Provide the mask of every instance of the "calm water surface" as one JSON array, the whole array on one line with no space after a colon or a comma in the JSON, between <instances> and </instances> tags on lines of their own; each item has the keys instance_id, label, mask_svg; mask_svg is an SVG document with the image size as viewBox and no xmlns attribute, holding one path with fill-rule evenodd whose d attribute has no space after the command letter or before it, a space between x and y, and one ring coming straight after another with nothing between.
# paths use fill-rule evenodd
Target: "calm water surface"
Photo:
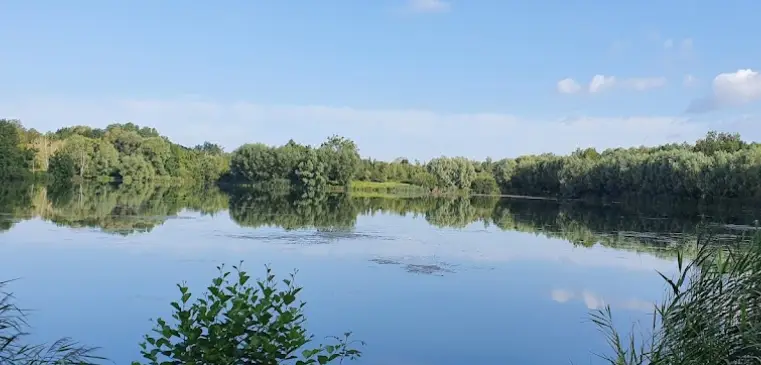
<instances>
[{"instance_id":1,"label":"calm water surface","mask_svg":"<svg viewBox=\"0 0 761 365\"><path fill-rule=\"evenodd\" d=\"M276 273L284 276L297 268L297 282L304 287L309 329L319 338L352 330L356 338L367 342L360 364L395 365L503 364L602 364L594 353L606 353L605 340L589 321L588 311L610 305L622 330L628 330L635 320L647 325L652 304L663 296L663 286L655 271L674 272L673 248L677 239L689 239L697 222L713 223L730 236L755 219L754 211L709 211L716 214L707 218L705 206L679 210L658 208L646 214L618 206L596 207L543 201L478 199L366 199L335 196L310 202L237 193L228 196L217 191L143 186L117 189L102 187L57 191L26 187L2 195L0 226L0 279L21 278L10 286L22 307L35 310L30 318L36 340L49 341L66 335L102 348L101 353L121 365L139 358L138 342L153 326L149 319L170 314L169 302L179 297L175 284L184 280L199 294L214 276L219 263L235 264L242 260L252 274L262 274L264 264L271 264Z\"/></svg>"}]
</instances>

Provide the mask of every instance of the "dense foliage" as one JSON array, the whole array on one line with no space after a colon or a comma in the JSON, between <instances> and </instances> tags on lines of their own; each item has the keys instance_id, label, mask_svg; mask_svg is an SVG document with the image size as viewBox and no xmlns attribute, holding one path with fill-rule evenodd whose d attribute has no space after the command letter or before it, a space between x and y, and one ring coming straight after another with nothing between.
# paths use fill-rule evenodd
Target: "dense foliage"
<instances>
[{"instance_id":1,"label":"dense foliage","mask_svg":"<svg viewBox=\"0 0 761 365\"><path fill-rule=\"evenodd\" d=\"M358 148L352 141L338 136L332 136L317 148L311 146L301 145L292 140L282 146L275 147L262 144L246 144L232 152L230 168L231 176L235 181L251 184L269 184L279 182L287 182L306 196L311 196L326 191L329 185L348 186L355 174L360 162Z\"/></svg>"},{"instance_id":2,"label":"dense foliage","mask_svg":"<svg viewBox=\"0 0 761 365\"><path fill-rule=\"evenodd\" d=\"M364 161L357 175L358 180L381 182L396 181L437 188L471 189L475 193L486 194L497 186L502 193L510 194L575 198L592 196L603 197L619 197L631 195L668 195L689 198L761 198L761 145L742 141L737 134L711 132L694 144L675 144L652 147L618 148L599 152L592 148L580 149L567 156L548 154L523 156L495 161L471 161L461 158L436 158L425 164L410 164L405 158L390 162Z\"/></svg>"},{"instance_id":3,"label":"dense foliage","mask_svg":"<svg viewBox=\"0 0 761 365\"><path fill-rule=\"evenodd\" d=\"M138 126L131 123L110 125L103 129L80 126L62 128L53 133L42 134L32 129L26 131L20 123L2 120L0 127L0 180L7 180L27 171L48 172L56 181L63 182L76 178L87 180L116 181L129 183L159 180L191 180L205 182L216 182L229 168L229 158L220 147L207 142L192 149L173 143L152 128Z\"/></svg>"},{"instance_id":4,"label":"dense foliage","mask_svg":"<svg viewBox=\"0 0 761 365\"><path fill-rule=\"evenodd\" d=\"M681 196L690 198L761 197L761 145L744 143L738 135L712 132L695 144L667 145L650 148L609 149L599 153L592 149L579 150L568 156L545 155L520 157L516 159L498 161L494 167L495 178L503 191L531 195L574 197L593 196L619 197L632 194Z\"/></svg>"},{"instance_id":5,"label":"dense foliage","mask_svg":"<svg viewBox=\"0 0 761 365\"><path fill-rule=\"evenodd\" d=\"M140 345L146 365L173 364L179 365L194 364L257 364L276 365L286 363L322 365L345 359L353 359L362 355L359 351L350 347L348 332L333 345L322 345L312 348L306 348L314 339L305 329L304 302L297 301L301 288L295 284L293 275L279 286L274 274L267 267L266 276L252 285L248 274L234 266L234 273L219 267L220 275L213 280L206 293L192 301L192 294L186 285L179 284L180 300L170 303L173 309L172 320L157 319L153 334L145 336L145 341Z\"/></svg>"},{"instance_id":6,"label":"dense foliage","mask_svg":"<svg viewBox=\"0 0 761 365\"><path fill-rule=\"evenodd\" d=\"M113 124L103 129L80 126L63 128L53 133L42 134L32 129L27 131L16 121L1 120L0 125L0 180L22 179L30 171L46 171L58 181L76 178L88 180L118 181L127 183L172 179L236 183L265 186L278 186L297 191L307 197L320 194L331 186L348 187L353 180L368 183L398 183L421 187L426 193L469 191L478 194L509 194L574 198L594 196L615 198L633 194L674 196L703 199L726 198L761 198L761 145L743 141L738 134L710 132L694 144L683 143L651 147L617 148L599 152L593 148L581 149L565 156L551 154L531 155L499 160L474 161L461 157L439 157L423 163L402 158L389 162L361 158L356 143L343 137L332 136L319 146L301 145L292 140L281 146L271 146L259 143L246 144L227 154L219 146L209 142L190 148L173 143L153 129L132 124Z\"/></svg>"},{"instance_id":7,"label":"dense foliage","mask_svg":"<svg viewBox=\"0 0 761 365\"><path fill-rule=\"evenodd\" d=\"M32 150L26 147L23 142L22 137L20 134L21 124L16 121L0 119L0 181L7 181L23 179L29 175L29 164L32 160Z\"/></svg>"}]
</instances>

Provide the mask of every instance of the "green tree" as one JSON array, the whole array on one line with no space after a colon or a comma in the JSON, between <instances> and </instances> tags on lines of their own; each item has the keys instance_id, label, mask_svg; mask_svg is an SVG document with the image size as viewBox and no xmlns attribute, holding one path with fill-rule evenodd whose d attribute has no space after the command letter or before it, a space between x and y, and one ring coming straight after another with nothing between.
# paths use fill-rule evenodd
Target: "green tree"
<instances>
[{"instance_id":1,"label":"green tree","mask_svg":"<svg viewBox=\"0 0 761 365\"><path fill-rule=\"evenodd\" d=\"M140 155L126 155L121 157L120 166L118 172L124 182L128 183L149 181L154 177L155 173L153 166Z\"/></svg>"},{"instance_id":2,"label":"green tree","mask_svg":"<svg viewBox=\"0 0 761 365\"><path fill-rule=\"evenodd\" d=\"M222 147L217 144L215 144L207 141L200 145L196 145L193 149L198 152L201 152L205 154L217 155L221 155L225 153Z\"/></svg>"},{"instance_id":3,"label":"green tree","mask_svg":"<svg viewBox=\"0 0 761 365\"><path fill-rule=\"evenodd\" d=\"M142 140L140 144L140 152L142 155L152 166L156 175L161 176L168 175L166 167L167 162L171 156L171 149L169 143L159 137L150 137Z\"/></svg>"},{"instance_id":4,"label":"green tree","mask_svg":"<svg viewBox=\"0 0 761 365\"><path fill-rule=\"evenodd\" d=\"M33 160L33 152L28 149L23 147L19 131L19 125L18 121L12 120L0 119L0 181L5 181L22 179L29 175L28 167L28 163Z\"/></svg>"},{"instance_id":5,"label":"green tree","mask_svg":"<svg viewBox=\"0 0 761 365\"><path fill-rule=\"evenodd\" d=\"M125 155L132 155L138 153L143 140L143 138L135 131L127 129L123 129L120 127L109 128L106 134L105 138L112 143L119 153Z\"/></svg>"},{"instance_id":6,"label":"green tree","mask_svg":"<svg viewBox=\"0 0 761 365\"><path fill-rule=\"evenodd\" d=\"M96 147L98 143L96 140L77 134L75 134L66 140L64 147L59 151L63 154L66 154L75 163L76 173L79 176L83 178L91 178L97 176L97 173L94 168L92 160L95 155Z\"/></svg>"},{"instance_id":7,"label":"green tree","mask_svg":"<svg viewBox=\"0 0 761 365\"><path fill-rule=\"evenodd\" d=\"M361 159L356 144L351 140L335 135L330 137L322 144L320 148L325 151L324 157L327 163L327 179L334 184L342 186L348 186L358 169Z\"/></svg>"},{"instance_id":8,"label":"green tree","mask_svg":"<svg viewBox=\"0 0 761 365\"><path fill-rule=\"evenodd\" d=\"M99 140L95 146L94 155L92 159L92 173L98 177L111 177L118 171L119 165L119 157L118 152L112 144L103 140Z\"/></svg>"},{"instance_id":9,"label":"green tree","mask_svg":"<svg viewBox=\"0 0 761 365\"><path fill-rule=\"evenodd\" d=\"M694 147L694 151L698 152L702 152L707 155L711 156L720 151L732 153L745 148L748 146L741 138L739 133L719 133L715 131L711 131L707 133L706 137L697 141Z\"/></svg>"},{"instance_id":10,"label":"green tree","mask_svg":"<svg viewBox=\"0 0 761 365\"><path fill-rule=\"evenodd\" d=\"M441 157L430 160L427 166L428 171L439 181L439 186L446 188L469 189L473 180L476 175L475 169L472 163L468 159L461 157L449 158L445 157Z\"/></svg>"},{"instance_id":11,"label":"green tree","mask_svg":"<svg viewBox=\"0 0 761 365\"><path fill-rule=\"evenodd\" d=\"M325 192L328 185L327 173L328 167L325 161L324 154L319 153L323 151L313 149L309 149L298 164L293 176L293 182L304 198L310 198Z\"/></svg>"},{"instance_id":12,"label":"green tree","mask_svg":"<svg viewBox=\"0 0 761 365\"><path fill-rule=\"evenodd\" d=\"M488 173L480 173L476 177L472 182L470 188L472 193L480 194L484 194L488 195L497 193L499 192L499 188L495 179L493 175Z\"/></svg>"},{"instance_id":13,"label":"green tree","mask_svg":"<svg viewBox=\"0 0 761 365\"><path fill-rule=\"evenodd\" d=\"M260 143L255 144L246 144L240 147L233 152L231 158L231 173L236 177L243 181L250 182L257 182L270 180L274 177L272 173L276 163L274 156L270 147Z\"/></svg>"},{"instance_id":14,"label":"green tree","mask_svg":"<svg viewBox=\"0 0 761 365\"><path fill-rule=\"evenodd\" d=\"M51 157L48 172L56 183L68 183L78 174L76 163L70 155L59 151L57 152Z\"/></svg>"}]
</instances>

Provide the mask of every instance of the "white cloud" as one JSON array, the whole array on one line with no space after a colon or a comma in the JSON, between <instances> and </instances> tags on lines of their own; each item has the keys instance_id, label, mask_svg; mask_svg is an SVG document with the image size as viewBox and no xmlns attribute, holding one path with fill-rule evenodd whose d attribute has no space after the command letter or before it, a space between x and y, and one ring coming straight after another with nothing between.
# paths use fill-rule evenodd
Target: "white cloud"
<instances>
[{"instance_id":1,"label":"white cloud","mask_svg":"<svg viewBox=\"0 0 761 365\"><path fill-rule=\"evenodd\" d=\"M229 151L247 142L262 142L270 144L283 144L291 138L301 143L318 144L331 134L339 134L356 140L364 156L391 160L400 156L424 160L443 154L482 159L488 156L499 158L534 153L568 153L579 147L593 146L599 148L622 147L646 144L650 145L696 140L712 129L717 129L716 121L707 122L679 117L662 116L539 118L496 113L442 113L426 110L363 109L335 106L295 105L267 105L250 102L224 102L199 99L135 100L37 98L0 100L0 108L4 117L21 119L24 124L42 131L54 130L64 125L82 124L103 127L113 122L131 122L154 127L173 140L186 145L194 145L207 140L221 144ZM732 127L732 131L740 132L747 138L761 138L761 133L753 119Z\"/></svg>"},{"instance_id":2,"label":"white cloud","mask_svg":"<svg viewBox=\"0 0 761 365\"><path fill-rule=\"evenodd\" d=\"M446 12L451 9L451 5L449 2L441 0L409 0L407 5L407 9L412 12L419 13L437 13Z\"/></svg>"},{"instance_id":3,"label":"white cloud","mask_svg":"<svg viewBox=\"0 0 761 365\"><path fill-rule=\"evenodd\" d=\"M663 45L665 49L669 49L673 48L674 43L672 39L666 39L663 43Z\"/></svg>"},{"instance_id":4,"label":"white cloud","mask_svg":"<svg viewBox=\"0 0 761 365\"><path fill-rule=\"evenodd\" d=\"M587 89L590 94L599 93L617 88L638 91L644 91L662 87L666 85L667 81L665 77L646 77L620 78L599 74L592 77ZM557 82L557 90L562 93L569 94L573 94L581 91L580 85L574 80L570 78L566 78Z\"/></svg>"},{"instance_id":5,"label":"white cloud","mask_svg":"<svg viewBox=\"0 0 761 365\"><path fill-rule=\"evenodd\" d=\"M573 94L577 93L581 90L581 86L577 82L571 78L565 78L567 79L560 80L557 84L557 88L558 92L566 94Z\"/></svg>"},{"instance_id":6,"label":"white cloud","mask_svg":"<svg viewBox=\"0 0 761 365\"><path fill-rule=\"evenodd\" d=\"M613 87L615 85L616 81L615 77L611 76L599 75L600 74L593 76L588 89L590 93L595 93L600 92Z\"/></svg>"},{"instance_id":7,"label":"white cloud","mask_svg":"<svg viewBox=\"0 0 761 365\"><path fill-rule=\"evenodd\" d=\"M718 74L714 79L712 85L712 94L706 97L694 100L688 107L688 112L698 113L710 111L716 109L743 105L761 100L761 76L758 72L751 69L741 69L735 72Z\"/></svg>"}]
</instances>

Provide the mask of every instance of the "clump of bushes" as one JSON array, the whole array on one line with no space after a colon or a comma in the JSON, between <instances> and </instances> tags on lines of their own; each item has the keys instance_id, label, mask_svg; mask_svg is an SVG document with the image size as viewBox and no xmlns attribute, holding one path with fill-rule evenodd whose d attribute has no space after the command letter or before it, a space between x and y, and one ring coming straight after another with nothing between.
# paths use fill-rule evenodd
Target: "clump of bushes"
<instances>
[{"instance_id":1,"label":"clump of bushes","mask_svg":"<svg viewBox=\"0 0 761 365\"><path fill-rule=\"evenodd\" d=\"M498 194L500 191L498 186L496 180L492 174L486 174L482 173L477 175L471 184L470 188L472 193L476 194L487 195Z\"/></svg>"},{"instance_id":2,"label":"clump of bushes","mask_svg":"<svg viewBox=\"0 0 761 365\"><path fill-rule=\"evenodd\" d=\"M219 267L220 275L213 280L206 293L194 299L186 284L179 284L180 300L171 303L173 311L171 322L158 318L152 335L147 335L141 346L144 363L134 361L133 365L186 364L276 364L294 360L296 365L318 364L323 365L339 360L359 358L362 352L351 347L350 333L345 334L332 345L309 346L313 339L304 326L305 320L303 309L306 303L298 301L298 295L302 289L294 284L294 274L279 286L271 269L267 268L265 278L251 285L249 275L234 265L234 271L225 271L223 267Z\"/></svg>"}]
</instances>

